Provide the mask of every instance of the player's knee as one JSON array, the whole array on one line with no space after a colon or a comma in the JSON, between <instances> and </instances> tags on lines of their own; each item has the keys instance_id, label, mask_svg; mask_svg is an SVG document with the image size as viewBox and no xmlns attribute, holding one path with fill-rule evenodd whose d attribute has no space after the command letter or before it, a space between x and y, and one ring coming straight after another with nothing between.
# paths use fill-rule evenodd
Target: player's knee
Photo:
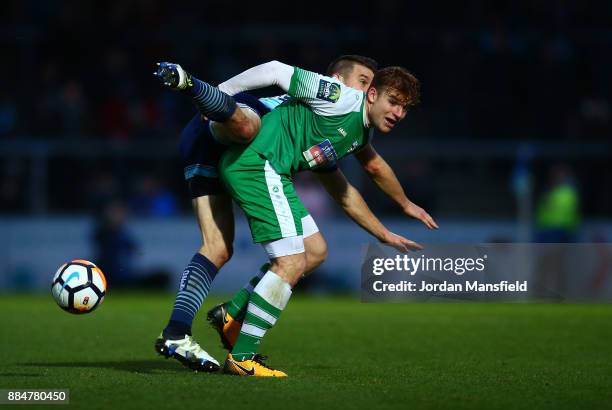
<instances>
[{"instance_id":1,"label":"player's knee","mask_svg":"<svg viewBox=\"0 0 612 410\"><path fill-rule=\"evenodd\" d=\"M328 253L327 244L324 238L319 231L315 234L311 235L304 239L304 243L307 257L307 265L305 274L309 273L318 267L326 260Z\"/></svg>"},{"instance_id":2,"label":"player's knee","mask_svg":"<svg viewBox=\"0 0 612 410\"><path fill-rule=\"evenodd\" d=\"M324 263L328 255L327 244L323 241L322 243L312 249L307 250L307 265L306 271L309 272L315 269Z\"/></svg>"},{"instance_id":3,"label":"player's knee","mask_svg":"<svg viewBox=\"0 0 612 410\"><path fill-rule=\"evenodd\" d=\"M220 268L224 265L230 260L233 255L233 247L231 244L227 244L221 241L217 242L213 241L208 241L210 242L206 243L201 247L200 252L212 262L219 268Z\"/></svg>"},{"instance_id":4,"label":"player's knee","mask_svg":"<svg viewBox=\"0 0 612 410\"><path fill-rule=\"evenodd\" d=\"M328 254L327 246L325 244L325 247L318 252L315 256L314 261L315 259L315 268L319 266L324 263L327 258Z\"/></svg>"},{"instance_id":5,"label":"player's knee","mask_svg":"<svg viewBox=\"0 0 612 410\"><path fill-rule=\"evenodd\" d=\"M280 264L284 270L289 271L297 275L301 275L304 271L306 267L307 263L306 253L299 253L301 254L292 255L289 257L283 258L283 263Z\"/></svg>"},{"instance_id":6,"label":"player's knee","mask_svg":"<svg viewBox=\"0 0 612 410\"><path fill-rule=\"evenodd\" d=\"M305 253L298 253L300 254L291 255L275 258L271 262L271 270L280 276L293 287L305 271L307 264L307 258Z\"/></svg>"},{"instance_id":7,"label":"player's knee","mask_svg":"<svg viewBox=\"0 0 612 410\"><path fill-rule=\"evenodd\" d=\"M224 265L226 263L232 258L233 254L233 247L230 243L230 245L226 245L222 248L218 250L218 254L220 258L223 262Z\"/></svg>"},{"instance_id":8,"label":"player's knee","mask_svg":"<svg viewBox=\"0 0 612 410\"><path fill-rule=\"evenodd\" d=\"M248 119L239 122L236 127L236 133L245 144L253 140L256 135L258 131L258 126Z\"/></svg>"},{"instance_id":9,"label":"player's knee","mask_svg":"<svg viewBox=\"0 0 612 410\"><path fill-rule=\"evenodd\" d=\"M228 124L232 130L232 134L235 136L236 142L248 143L254 138L259 131L261 125L261 121L258 115L252 111L247 109L238 109L234 114Z\"/></svg>"}]
</instances>

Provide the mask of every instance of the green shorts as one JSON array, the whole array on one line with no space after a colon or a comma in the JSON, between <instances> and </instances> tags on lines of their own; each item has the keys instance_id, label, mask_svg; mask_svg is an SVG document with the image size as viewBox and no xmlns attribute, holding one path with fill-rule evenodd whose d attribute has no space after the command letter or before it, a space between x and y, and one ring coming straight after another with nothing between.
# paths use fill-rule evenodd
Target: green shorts
<instances>
[{"instance_id":1,"label":"green shorts","mask_svg":"<svg viewBox=\"0 0 612 410\"><path fill-rule=\"evenodd\" d=\"M309 214L307 210L297 195L290 175L278 174L272 167L265 157L255 151L249 146L233 145L224 154L219 165L220 176L228 191L246 215L252 235L253 241L257 243L271 241L303 234L301 219Z\"/></svg>"}]
</instances>

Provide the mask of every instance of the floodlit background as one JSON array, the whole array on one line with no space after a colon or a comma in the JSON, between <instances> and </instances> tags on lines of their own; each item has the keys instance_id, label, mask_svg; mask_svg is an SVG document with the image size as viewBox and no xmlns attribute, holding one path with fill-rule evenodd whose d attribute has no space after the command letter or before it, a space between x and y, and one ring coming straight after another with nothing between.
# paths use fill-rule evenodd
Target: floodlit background
<instances>
[{"instance_id":1,"label":"floodlit background","mask_svg":"<svg viewBox=\"0 0 612 410\"><path fill-rule=\"evenodd\" d=\"M56 268L68 259L85 258L98 262L109 278L109 286L122 281L137 287L175 288L182 269L199 246L199 232L191 211L178 153L178 133L195 112L188 99L162 88L151 74L155 61L177 61L201 79L217 84L251 66L274 59L323 73L329 62L340 54L361 54L377 59L381 65L407 66L422 82L422 102L391 134L375 136L374 145L395 170L411 199L429 211L441 227L435 233L408 219L374 187L352 158L344 160L341 168L364 195L371 207L393 230L421 243L458 242L608 242L612 236L612 104L612 5L608 2L414 2L394 1L289 5L285 2L223 4L183 0L180 7L148 1L95 2L26 0L4 3L1 20L0 109L0 291L46 289ZM316 181L306 174L296 177L297 188L330 245L329 260L301 286L314 291L358 291L361 247L371 239L340 212ZM234 257L217 278L213 291L227 293L237 289L265 260L261 247L251 244L247 226L239 212ZM612 296L610 263L602 270L580 272L585 279L599 278L587 297ZM279 94L277 89L259 91L260 96Z\"/></svg>"},{"instance_id":2,"label":"floodlit background","mask_svg":"<svg viewBox=\"0 0 612 410\"><path fill-rule=\"evenodd\" d=\"M0 6L0 358L0 397L3 389L70 388L71 408L110 409L242 408L248 402L249 409L351 409L601 409L612 404L612 303L612 290L612 257L609 243L612 236L612 1L550 0L282 2L118 0L114 1L8 0ZM253 380L185 370L178 362L157 357L152 346L168 319L182 270L200 246L200 234L191 210L178 151L179 130L196 112L188 99L163 88L152 75L155 61L177 61L200 78L216 84L254 65L275 59L321 73L337 55L360 54L377 59L381 66L404 65L422 81L422 102L390 135L375 135L374 146L396 171L410 198L434 216L441 229L434 232L407 218L375 188L351 157L342 161L341 168L391 230L425 244L576 242L592 245L569 245L579 256L558 249L535 262L510 254L507 271L523 278L539 279L567 300L592 303L457 303L440 297L428 303L359 303L362 251L373 239L347 219L307 173L295 178L299 192L329 243L329 260L301 283L277 324L260 345L270 365L290 374L285 380ZM247 226L237 210L235 255L218 276L192 327L195 339L221 363L227 354L206 319L206 311L243 285L265 260L263 250L251 242ZM48 288L59 264L78 257L97 261L108 277L109 291L103 305L90 315L71 315L56 307ZM280 90L268 89L258 95L275 95Z\"/></svg>"}]
</instances>

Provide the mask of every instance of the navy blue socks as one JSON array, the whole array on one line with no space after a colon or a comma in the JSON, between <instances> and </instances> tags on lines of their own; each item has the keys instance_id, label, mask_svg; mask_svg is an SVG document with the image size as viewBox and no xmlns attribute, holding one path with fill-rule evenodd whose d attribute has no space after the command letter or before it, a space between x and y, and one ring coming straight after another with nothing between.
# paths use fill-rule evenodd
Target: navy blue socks
<instances>
[{"instance_id":1,"label":"navy blue socks","mask_svg":"<svg viewBox=\"0 0 612 410\"><path fill-rule=\"evenodd\" d=\"M209 259L198 253L196 253L189 264L185 269L181 278L180 284L171 316L168 324L163 332L163 337L171 339L177 339L182 338L186 335L191 335L191 328L193 320L207 295L213 280L217 273L217 268Z\"/></svg>"},{"instance_id":2,"label":"navy blue socks","mask_svg":"<svg viewBox=\"0 0 612 410\"><path fill-rule=\"evenodd\" d=\"M227 121L233 114L237 107L234 98L226 94L215 87L192 76L190 79L192 85L187 87L185 90L192 98L199 111L211 120L221 122Z\"/></svg>"}]
</instances>

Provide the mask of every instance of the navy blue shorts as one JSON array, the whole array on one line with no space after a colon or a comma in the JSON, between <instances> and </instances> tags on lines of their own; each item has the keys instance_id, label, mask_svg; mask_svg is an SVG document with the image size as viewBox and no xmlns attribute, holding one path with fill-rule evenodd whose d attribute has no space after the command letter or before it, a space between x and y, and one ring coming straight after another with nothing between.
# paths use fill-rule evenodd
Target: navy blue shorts
<instances>
[{"instance_id":1,"label":"navy blue shorts","mask_svg":"<svg viewBox=\"0 0 612 410\"><path fill-rule=\"evenodd\" d=\"M188 184L189 190L192 198L209 195L228 194L218 176L218 163L227 146L216 141L210 129L210 121L202 119L201 114L197 113L184 128L180 137L180 152L183 163L185 179ZM271 111L254 96L240 92L233 97L238 105L245 105L252 109L261 117Z\"/></svg>"}]
</instances>

